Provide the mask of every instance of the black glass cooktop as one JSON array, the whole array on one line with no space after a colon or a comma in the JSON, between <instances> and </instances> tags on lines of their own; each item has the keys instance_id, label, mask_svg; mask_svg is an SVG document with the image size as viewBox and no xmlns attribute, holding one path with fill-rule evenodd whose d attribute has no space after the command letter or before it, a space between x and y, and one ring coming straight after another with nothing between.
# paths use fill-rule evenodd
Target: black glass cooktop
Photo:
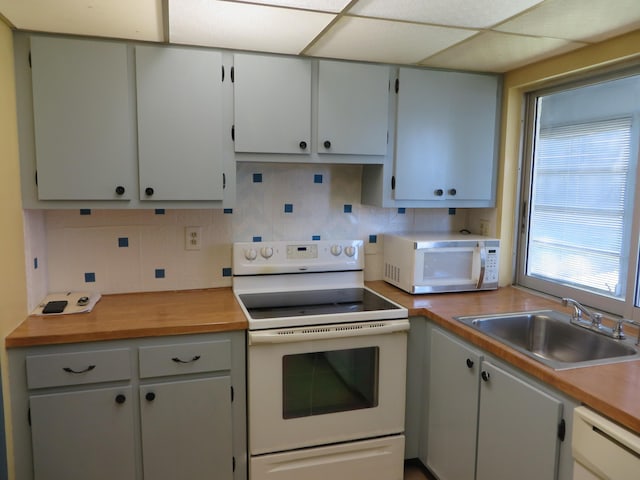
<instances>
[{"instance_id":1,"label":"black glass cooktop","mask_svg":"<svg viewBox=\"0 0 640 480\"><path fill-rule=\"evenodd\" d=\"M364 288L347 288L322 290L241 294L240 299L253 319L263 319L315 315L324 315L386 310L395 310L399 308L380 296Z\"/></svg>"}]
</instances>

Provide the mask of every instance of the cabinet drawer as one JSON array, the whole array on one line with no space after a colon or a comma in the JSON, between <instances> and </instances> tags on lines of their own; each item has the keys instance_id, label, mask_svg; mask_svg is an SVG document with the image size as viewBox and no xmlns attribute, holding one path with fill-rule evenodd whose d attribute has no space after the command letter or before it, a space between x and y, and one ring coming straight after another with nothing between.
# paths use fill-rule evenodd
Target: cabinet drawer
<instances>
[{"instance_id":1,"label":"cabinet drawer","mask_svg":"<svg viewBox=\"0 0 640 480\"><path fill-rule=\"evenodd\" d=\"M139 351L140 378L176 375L217 371L230 370L231 364L231 344L230 340L178 344L172 345L141 347Z\"/></svg>"},{"instance_id":2,"label":"cabinet drawer","mask_svg":"<svg viewBox=\"0 0 640 480\"><path fill-rule=\"evenodd\" d=\"M129 349L115 349L109 350L41 355L31 355L26 357L27 384L30 389L102 382L124 380L129 379L131 375L130 354Z\"/></svg>"}]
</instances>

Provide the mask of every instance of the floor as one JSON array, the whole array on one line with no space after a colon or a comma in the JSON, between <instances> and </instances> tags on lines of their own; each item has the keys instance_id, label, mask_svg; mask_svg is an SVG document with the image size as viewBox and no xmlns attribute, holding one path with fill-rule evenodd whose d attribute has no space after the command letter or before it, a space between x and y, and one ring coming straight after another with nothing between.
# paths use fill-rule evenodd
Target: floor
<instances>
[{"instance_id":1,"label":"floor","mask_svg":"<svg viewBox=\"0 0 640 480\"><path fill-rule=\"evenodd\" d=\"M410 461L405 463L404 480L437 480L432 476L420 464Z\"/></svg>"}]
</instances>

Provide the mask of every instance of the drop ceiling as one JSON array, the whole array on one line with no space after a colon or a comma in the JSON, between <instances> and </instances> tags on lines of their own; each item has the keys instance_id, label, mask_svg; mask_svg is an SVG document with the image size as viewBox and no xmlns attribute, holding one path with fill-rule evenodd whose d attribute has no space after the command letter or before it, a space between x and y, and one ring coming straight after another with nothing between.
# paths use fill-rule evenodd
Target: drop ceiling
<instances>
[{"instance_id":1,"label":"drop ceiling","mask_svg":"<svg viewBox=\"0 0 640 480\"><path fill-rule=\"evenodd\" d=\"M0 14L13 27L24 30L95 36L275 53L492 72L504 72L623 34L640 28L640 0L264 0L55 0L0 0Z\"/></svg>"}]
</instances>

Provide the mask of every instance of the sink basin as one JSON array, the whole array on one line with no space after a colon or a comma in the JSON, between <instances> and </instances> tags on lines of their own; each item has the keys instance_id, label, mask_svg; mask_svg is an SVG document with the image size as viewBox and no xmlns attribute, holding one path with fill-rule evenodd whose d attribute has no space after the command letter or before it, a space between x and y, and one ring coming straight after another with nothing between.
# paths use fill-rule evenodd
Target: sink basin
<instances>
[{"instance_id":1,"label":"sink basin","mask_svg":"<svg viewBox=\"0 0 640 480\"><path fill-rule=\"evenodd\" d=\"M640 359L640 353L630 341L613 339L570 323L570 315L552 310L531 311L490 315L455 317L461 322L483 333L556 370L573 368Z\"/></svg>"}]
</instances>

